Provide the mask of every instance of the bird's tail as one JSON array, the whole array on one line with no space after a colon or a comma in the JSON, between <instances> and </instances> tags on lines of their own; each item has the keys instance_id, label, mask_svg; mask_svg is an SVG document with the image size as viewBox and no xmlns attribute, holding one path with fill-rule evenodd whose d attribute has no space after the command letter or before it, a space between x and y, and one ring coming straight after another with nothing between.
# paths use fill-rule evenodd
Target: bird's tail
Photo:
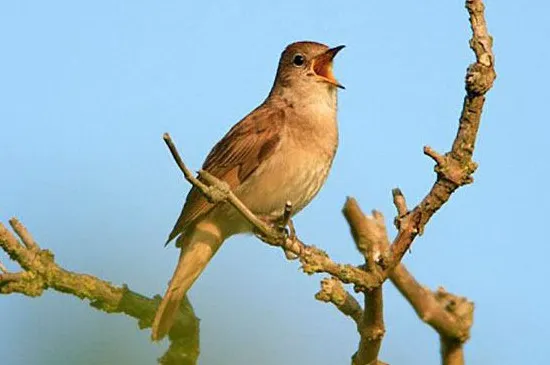
<instances>
[{"instance_id":1,"label":"bird's tail","mask_svg":"<svg viewBox=\"0 0 550 365\"><path fill-rule=\"evenodd\" d=\"M181 251L178 263L168 288L156 313L152 327L152 337L153 341L161 340L170 330L184 296L212 258L220 246L223 240L219 231L214 225L210 224L205 227L201 227L197 226L192 233L183 238Z\"/></svg>"}]
</instances>

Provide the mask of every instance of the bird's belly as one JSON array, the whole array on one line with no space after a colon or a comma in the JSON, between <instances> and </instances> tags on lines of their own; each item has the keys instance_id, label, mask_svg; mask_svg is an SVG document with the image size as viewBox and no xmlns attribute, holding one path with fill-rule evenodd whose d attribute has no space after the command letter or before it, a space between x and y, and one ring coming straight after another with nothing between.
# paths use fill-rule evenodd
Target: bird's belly
<instances>
[{"instance_id":1,"label":"bird's belly","mask_svg":"<svg viewBox=\"0 0 550 365\"><path fill-rule=\"evenodd\" d=\"M293 213L297 213L309 203L319 191L326 179L332 162L332 156L322 153L307 152L298 150L276 153L253 173L249 180L238 189L237 195L249 209L257 215L277 217L282 215L287 201L291 201L293 208Z\"/></svg>"}]
</instances>

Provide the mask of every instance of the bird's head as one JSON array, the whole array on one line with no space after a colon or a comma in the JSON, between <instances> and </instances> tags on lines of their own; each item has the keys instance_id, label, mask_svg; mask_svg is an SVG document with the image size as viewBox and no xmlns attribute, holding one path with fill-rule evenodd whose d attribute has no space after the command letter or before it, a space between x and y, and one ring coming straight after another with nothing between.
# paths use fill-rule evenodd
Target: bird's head
<instances>
[{"instance_id":1,"label":"bird's head","mask_svg":"<svg viewBox=\"0 0 550 365\"><path fill-rule=\"evenodd\" d=\"M343 45L332 48L320 43L303 41L289 44L282 53L279 63L277 74L274 85L274 90L278 89L297 88L305 92L314 92L320 89L324 89L335 90L337 88L344 88L336 79L332 71L334 58L344 47Z\"/></svg>"}]
</instances>

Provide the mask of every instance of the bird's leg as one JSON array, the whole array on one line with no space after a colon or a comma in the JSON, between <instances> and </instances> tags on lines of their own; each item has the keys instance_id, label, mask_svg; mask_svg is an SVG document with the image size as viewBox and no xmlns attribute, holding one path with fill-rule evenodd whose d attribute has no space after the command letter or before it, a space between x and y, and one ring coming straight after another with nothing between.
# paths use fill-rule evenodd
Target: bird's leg
<instances>
[{"instance_id":1,"label":"bird's leg","mask_svg":"<svg viewBox=\"0 0 550 365\"><path fill-rule=\"evenodd\" d=\"M274 229L280 234L283 239L295 237L295 233L293 225L291 220L292 210L292 203L288 200L285 205L283 213L281 216L265 215L259 215L258 218ZM260 232L253 232L258 236L262 239Z\"/></svg>"},{"instance_id":2,"label":"bird's leg","mask_svg":"<svg viewBox=\"0 0 550 365\"><path fill-rule=\"evenodd\" d=\"M290 229L292 210L292 204L290 201L286 201L284 209L283 214L279 219L279 224L278 228L282 231L284 231L287 236L289 236L289 232L287 229L287 225Z\"/></svg>"},{"instance_id":3,"label":"bird's leg","mask_svg":"<svg viewBox=\"0 0 550 365\"><path fill-rule=\"evenodd\" d=\"M275 229L280 235L280 245L283 249L288 260L289 259L296 259L298 256L290 250L286 248L290 244L296 240L296 233L293 222L291 218L292 212L292 203L287 200L283 213L280 217L266 216L259 216L259 218ZM259 238L265 242L269 243L265 236L256 230L254 233Z\"/></svg>"},{"instance_id":4,"label":"bird's leg","mask_svg":"<svg viewBox=\"0 0 550 365\"><path fill-rule=\"evenodd\" d=\"M289 219L288 222L288 230L289 230L288 234L288 238L293 241L296 239L296 232L294 224L292 219Z\"/></svg>"},{"instance_id":5,"label":"bird's leg","mask_svg":"<svg viewBox=\"0 0 550 365\"><path fill-rule=\"evenodd\" d=\"M283 239L291 238L295 233L291 219L292 211L292 204L290 201L286 201L282 216L273 218L272 216L267 218L266 222L277 230L281 235Z\"/></svg>"}]
</instances>

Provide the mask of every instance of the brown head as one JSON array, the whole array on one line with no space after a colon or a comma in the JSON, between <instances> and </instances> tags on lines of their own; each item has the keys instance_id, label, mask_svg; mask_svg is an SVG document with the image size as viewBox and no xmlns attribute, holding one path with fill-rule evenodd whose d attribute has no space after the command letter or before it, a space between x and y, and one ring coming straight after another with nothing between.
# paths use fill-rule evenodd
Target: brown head
<instances>
[{"instance_id":1,"label":"brown head","mask_svg":"<svg viewBox=\"0 0 550 365\"><path fill-rule=\"evenodd\" d=\"M307 92L315 92L321 89L329 89L344 88L335 78L332 71L333 67L333 60L336 55L344 46L340 46L332 48L320 43L305 41L293 43L287 46L281 55L276 78L273 86L272 93L278 90L291 88L294 89L298 88Z\"/></svg>"}]
</instances>

